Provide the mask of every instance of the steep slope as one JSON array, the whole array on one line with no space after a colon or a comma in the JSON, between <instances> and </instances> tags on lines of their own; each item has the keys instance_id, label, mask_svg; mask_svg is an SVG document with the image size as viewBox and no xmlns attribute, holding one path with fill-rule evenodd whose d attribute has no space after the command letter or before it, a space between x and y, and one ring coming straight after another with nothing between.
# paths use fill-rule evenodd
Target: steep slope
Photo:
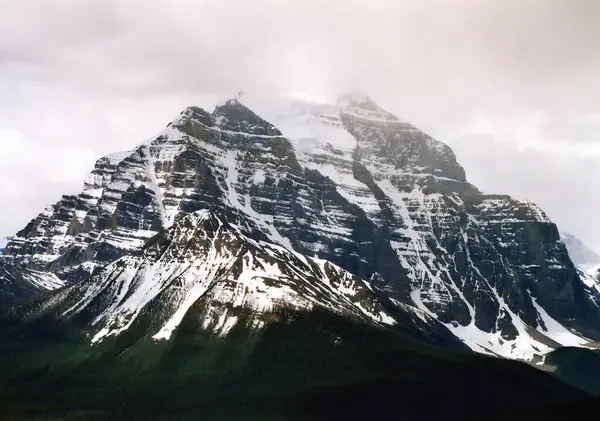
<instances>
[{"instance_id":1,"label":"steep slope","mask_svg":"<svg viewBox=\"0 0 600 421\"><path fill-rule=\"evenodd\" d=\"M275 128L235 101L230 101L216 109L212 115L196 107L189 108L156 139L137 148L133 152L99 160L82 193L75 197L68 196L36 218L9 243L3 259L22 267L53 271L72 281L86 277L100 264L109 262L136 249L148 238L183 214L206 208L216 210L249 229L256 228L264 232L268 238L289 248L325 244L333 248L332 239L350 237L359 217L353 214L357 209L343 209L350 206L336 192L335 185L319 174L303 170L296 160L292 146ZM305 229L312 225L312 236L306 239ZM339 256L345 250L337 246Z\"/></svg>"},{"instance_id":2,"label":"steep slope","mask_svg":"<svg viewBox=\"0 0 600 421\"><path fill-rule=\"evenodd\" d=\"M419 336L428 331L446 345L461 347L449 332L434 319L425 317L407 306L400 309L384 296L377 294L368 283L324 260L305 257L279 246L249 238L237 228L206 209L188 215L149 241L139 253L121 258L107 265L89 279L58 292L50 297L27 306L27 318L50 314L58 318L75 319L91 329L92 343L123 333L135 325L139 330L143 320L149 321L140 333L140 339L149 336L156 340L168 340L191 308L195 308L199 324L208 331L224 336L239 323L254 332L288 311L309 312L319 309L378 326L396 326L399 319L403 325L399 328Z\"/></svg>"},{"instance_id":3,"label":"steep slope","mask_svg":"<svg viewBox=\"0 0 600 421\"><path fill-rule=\"evenodd\" d=\"M16 301L45 293L60 288L66 284L54 274L46 272L40 272L29 269L14 270L14 268L7 269L1 261L0 264L0 307Z\"/></svg>"},{"instance_id":4,"label":"steep slope","mask_svg":"<svg viewBox=\"0 0 600 421\"><path fill-rule=\"evenodd\" d=\"M582 283L559 237L556 227L535 204L502 196L484 195L466 181L465 175L450 148L380 108L367 97L352 94L335 104L278 103L276 108L256 98L242 98L267 119L274 122L294 144L302 164L331 178L345 198L363 209L392 247L406 275L384 276L375 272L371 278L393 297L402 301L408 291L413 301L424 311L447 323L454 332L476 350L486 350L509 357L530 357L562 344L574 345L586 342L553 320L597 336L598 322L597 291Z\"/></svg>"},{"instance_id":5,"label":"steep slope","mask_svg":"<svg viewBox=\"0 0 600 421\"><path fill-rule=\"evenodd\" d=\"M201 209L211 209L255 238L273 242L293 251L327 260L364 279L368 279L400 307L416 305L422 315L439 320L475 350L510 357L529 359L561 345L577 345L599 337L600 316L598 291L583 283L562 242L556 227L535 204L497 195L484 195L466 181L465 173L450 148L382 109L365 96L346 96L335 104L318 104L292 100L266 103L248 96L225 102L211 113L191 106L154 139L129 152L100 159L79 195L65 197L36 218L10 242L0 261L13 273L23 268L51 273L70 283L83 279L124 256L134 255L146 240L190 213Z\"/></svg>"}]
</instances>

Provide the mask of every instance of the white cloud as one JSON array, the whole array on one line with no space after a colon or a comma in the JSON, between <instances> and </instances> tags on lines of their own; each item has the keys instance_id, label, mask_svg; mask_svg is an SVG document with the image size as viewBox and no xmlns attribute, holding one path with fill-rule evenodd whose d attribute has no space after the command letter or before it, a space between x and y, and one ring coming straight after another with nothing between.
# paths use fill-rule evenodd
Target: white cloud
<instances>
[{"instance_id":1,"label":"white cloud","mask_svg":"<svg viewBox=\"0 0 600 421\"><path fill-rule=\"evenodd\" d=\"M557 220L587 239L600 237L600 224L595 221L596 202L589 190L599 154L600 112L600 5L597 1L515 0L484 2L477 0L375 0L367 2L356 0L205 0L200 2L188 0L0 0L0 137L0 235L18 229L48 201L56 201L61 193L76 192L95 158L110 151L127 149L158 131L185 106L198 102L207 94L288 88L307 88L326 95L345 89L360 89L370 94L388 109L455 146L474 183L538 200ZM572 196L572 185L587 186L578 197ZM590 228L582 229L579 221L586 220ZM500 155L504 166L494 164Z\"/></svg>"}]
</instances>

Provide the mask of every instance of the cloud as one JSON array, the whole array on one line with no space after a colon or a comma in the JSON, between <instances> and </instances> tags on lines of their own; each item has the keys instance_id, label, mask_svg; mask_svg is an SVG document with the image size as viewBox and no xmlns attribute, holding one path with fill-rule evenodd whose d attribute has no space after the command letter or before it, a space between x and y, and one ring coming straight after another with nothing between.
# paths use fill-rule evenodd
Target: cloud
<instances>
[{"instance_id":1,"label":"cloud","mask_svg":"<svg viewBox=\"0 0 600 421\"><path fill-rule=\"evenodd\" d=\"M578 163L598 160L600 100L600 3L594 0L511 0L487 3L477 0L327 0L206 0L202 1L182 0L0 0L0 155L0 182L11 183L19 194L0 191L3 206L0 233L17 229L43 205L63 192L76 190L94 158L110 151L129 148L161 129L182 107L214 94L233 94L240 90L274 92L286 88L307 88L328 95L349 89L366 91L383 106L460 149L468 174L495 174L505 178L492 186L534 198L556 189L547 177L535 177L535 183L518 181L529 176L531 163L521 157L540 162L538 170L567 179L578 185L586 181ZM513 176L489 170L501 148ZM573 219L561 211L570 205L547 201L552 213L566 225ZM592 225L594 201L578 205L588 213ZM544 164L555 160L566 163L554 167ZM593 232L600 239L600 226Z\"/></svg>"},{"instance_id":2,"label":"cloud","mask_svg":"<svg viewBox=\"0 0 600 421\"><path fill-rule=\"evenodd\" d=\"M485 135L466 135L453 139L452 145L458 159L466 168L468 179L486 193L510 194L517 198L530 200L542 207L551 219L557 222L562 230L574 233L591 247L600 250L600 239L598 228L597 211L600 207L600 195L597 194L600 177L600 161L596 158L576 158L572 156L531 148L521 148L497 139L492 133Z\"/></svg>"},{"instance_id":3,"label":"cloud","mask_svg":"<svg viewBox=\"0 0 600 421\"><path fill-rule=\"evenodd\" d=\"M571 83L576 80L581 85L594 80L600 56L594 47L600 33L597 22L600 17L600 7L592 1L510 1L498 3L460 0L448 1L285 1L205 1L165 0L74 1L24 0L20 3L4 1L0 50L6 61L25 66L32 77L91 92L112 95L141 95L240 88L272 88L276 85L298 84L323 89L365 88L408 110L418 103L419 108L428 109L454 104L453 110L498 102L499 107L514 102L548 106L548 98L558 110L563 108L561 98L575 97L579 105L598 104L596 84L589 84L587 93L573 91ZM439 96L433 105L431 100L436 91ZM397 101L402 94L406 101Z\"/></svg>"}]
</instances>

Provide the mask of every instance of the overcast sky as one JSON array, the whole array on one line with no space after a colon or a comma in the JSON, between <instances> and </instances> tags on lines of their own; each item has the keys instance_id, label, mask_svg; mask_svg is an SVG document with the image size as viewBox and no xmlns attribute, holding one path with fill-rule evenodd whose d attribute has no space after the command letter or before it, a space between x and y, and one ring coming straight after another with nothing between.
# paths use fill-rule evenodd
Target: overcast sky
<instances>
[{"instance_id":1,"label":"overcast sky","mask_svg":"<svg viewBox=\"0 0 600 421\"><path fill-rule=\"evenodd\" d=\"M600 1L555 0L448 0L444 1L258 0L0 0L0 235L13 234L48 203L57 201L62 193L76 193L96 158L108 152L129 149L157 132L185 106L198 102L206 94L229 94L240 90L273 91L284 88L307 89L330 94L351 89L365 92L394 113L453 146L471 181L486 192L507 193L536 202L564 229L572 232L600 251L600 219L596 218L600 200L597 185L600 169Z\"/></svg>"}]
</instances>

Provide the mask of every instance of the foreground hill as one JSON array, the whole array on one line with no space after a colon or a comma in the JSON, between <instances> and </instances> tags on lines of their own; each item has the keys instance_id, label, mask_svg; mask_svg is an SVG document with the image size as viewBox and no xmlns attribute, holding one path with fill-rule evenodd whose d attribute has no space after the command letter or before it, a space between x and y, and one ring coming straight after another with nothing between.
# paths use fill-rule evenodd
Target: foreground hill
<instances>
[{"instance_id":1,"label":"foreground hill","mask_svg":"<svg viewBox=\"0 0 600 421\"><path fill-rule=\"evenodd\" d=\"M134 327L121 335L109 337L92 347L75 320L60 321L46 317L30 319L26 324L20 319L4 319L0 331L0 415L3 419L102 420L210 420L214 419L259 420L401 419L405 420L502 419L533 419L558 405L575 405L587 396L543 372L522 363L429 345L397 331L322 311L281 313L278 320L269 322L260 331L253 331L240 324L234 325L225 337L206 331L199 322L204 316L204 309L197 304L191 308L169 341L156 341L138 336L140 330Z\"/></svg>"}]
</instances>

